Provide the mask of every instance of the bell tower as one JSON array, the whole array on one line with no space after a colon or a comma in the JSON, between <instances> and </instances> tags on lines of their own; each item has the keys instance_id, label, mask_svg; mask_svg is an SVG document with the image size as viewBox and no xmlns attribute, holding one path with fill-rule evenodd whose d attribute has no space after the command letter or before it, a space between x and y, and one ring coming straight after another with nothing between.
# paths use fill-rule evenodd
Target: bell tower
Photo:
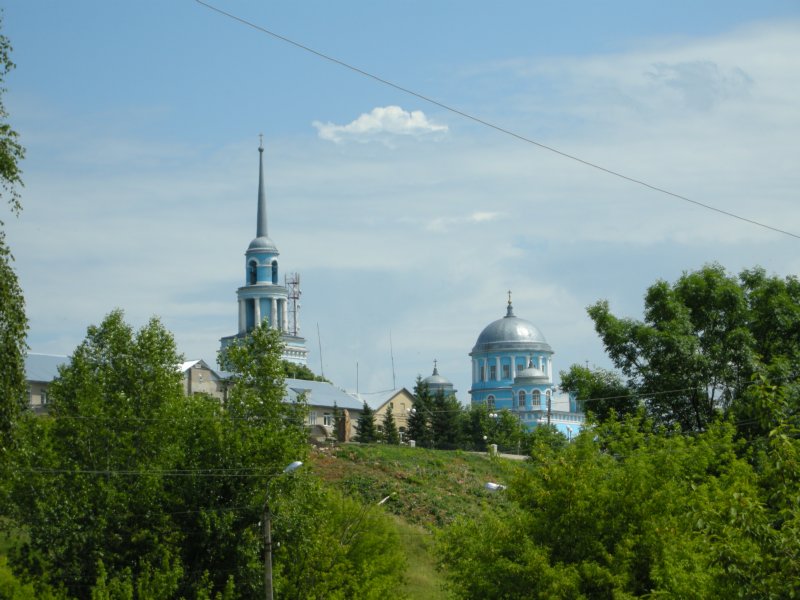
<instances>
[{"instance_id":1,"label":"bell tower","mask_svg":"<svg viewBox=\"0 0 800 600\"><path fill-rule=\"evenodd\" d=\"M268 234L267 206L264 181L263 156L263 140L259 145L259 171L257 201L256 236L250 243L245 253L245 284L237 289L238 311L238 334L221 338L221 348L228 346L234 339L245 336L257 326L266 326L277 329L282 333L282 338L285 344L283 358L292 362L306 365L308 353L304 338L299 337L296 320L291 331L289 325L289 292L286 286L281 284L278 258L280 253Z\"/></svg>"}]
</instances>

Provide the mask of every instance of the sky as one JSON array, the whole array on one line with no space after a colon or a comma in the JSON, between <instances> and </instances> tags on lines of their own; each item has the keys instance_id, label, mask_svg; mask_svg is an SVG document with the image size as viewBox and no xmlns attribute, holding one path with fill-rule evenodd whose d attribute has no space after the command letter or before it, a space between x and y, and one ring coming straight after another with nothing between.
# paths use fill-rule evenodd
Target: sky
<instances>
[{"instance_id":1,"label":"sky","mask_svg":"<svg viewBox=\"0 0 800 600\"><path fill-rule=\"evenodd\" d=\"M344 389L366 393L406 386L431 373L434 359L465 403L472 373L469 353L483 327L504 315L510 289L516 315L535 323L553 348L556 371L576 363L611 367L585 308L605 298L616 315L641 319L645 288L716 261L733 273L759 265L779 277L798 274L800 240L690 204L554 153L538 143L699 202L800 235L800 4L794 0L568 2L293 1L209 0L210 5L438 103L432 103L336 64L191 0L141 0L136 2L12 0L4 2L2 32L11 40L16 68L6 79L3 101L25 148L23 210L18 218L0 209L28 305L30 351L68 355L108 312L119 307L136 328L158 315L186 358L215 362L220 338L237 332L236 289L245 282L244 252L255 233L259 133L263 135L270 236L280 250L281 270L301 275L300 331L308 340L310 367ZM445 105L537 143L529 143L446 109Z\"/></svg>"}]
</instances>

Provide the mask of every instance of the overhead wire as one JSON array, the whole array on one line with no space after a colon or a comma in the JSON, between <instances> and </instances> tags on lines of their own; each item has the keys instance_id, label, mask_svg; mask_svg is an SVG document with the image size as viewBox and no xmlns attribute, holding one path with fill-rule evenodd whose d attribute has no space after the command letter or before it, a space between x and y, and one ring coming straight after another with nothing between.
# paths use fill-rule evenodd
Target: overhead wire
<instances>
[{"instance_id":1,"label":"overhead wire","mask_svg":"<svg viewBox=\"0 0 800 600\"><path fill-rule=\"evenodd\" d=\"M195 2L215 12L272 37L356 73L464 118L552 153L629 182L669 196L743 222L798 239L800 235L763 223L688 197L614 170L545 144L440 101L384 78L317 50L201 0L195 0Z\"/></svg>"}]
</instances>

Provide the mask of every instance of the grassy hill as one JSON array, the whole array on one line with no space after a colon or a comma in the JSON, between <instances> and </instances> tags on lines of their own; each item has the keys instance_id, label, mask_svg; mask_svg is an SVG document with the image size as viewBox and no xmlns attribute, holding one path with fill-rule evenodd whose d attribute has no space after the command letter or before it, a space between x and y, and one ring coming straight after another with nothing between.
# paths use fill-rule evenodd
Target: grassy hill
<instances>
[{"instance_id":1,"label":"grassy hill","mask_svg":"<svg viewBox=\"0 0 800 600\"><path fill-rule=\"evenodd\" d=\"M437 569L432 549L436 532L459 517L477 517L485 510L504 511L507 505L504 495L487 491L484 487L485 482L508 482L525 464L520 462L481 454L458 451L443 451L383 445L353 445L321 449L312 453L310 466L319 477L348 494L370 504L376 504L388 496L382 507L396 516L399 533L403 537L409 566L405 592L409 598L435 599L449 597L442 591L443 577Z\"/></svg>"}]
</instances>

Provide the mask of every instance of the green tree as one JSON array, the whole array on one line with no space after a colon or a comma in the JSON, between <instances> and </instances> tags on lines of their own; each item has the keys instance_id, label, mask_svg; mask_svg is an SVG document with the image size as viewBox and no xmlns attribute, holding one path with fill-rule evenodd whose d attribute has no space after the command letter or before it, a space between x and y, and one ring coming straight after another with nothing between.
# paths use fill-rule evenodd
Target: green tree
<instances>
[{"instance_id":1,"label":"green tree","mask_svg":"<svg viewBox=\"0 0 800 600\"><path fill-rule=\"evenodd\" d=\"M292 362L284 359L282 362L285 378L289 378L312 381L329 382L325 377L315 374L308 366Z\"/></svg>"},{"instance_id":2,"label":"green tree","mask_svg":"<svg viewBox=\"0 0 800 600\"><path fill-rule=\"evenodd\" d=\"M405 560L397 531L393 522L378 506L361 504L332 489L323 488L316 479L299 477L292 489L276 495L275 509L276 515L273 539L276 545L275 560L275 597L298 600L337 598L362 598L380 600L384 598L396 598L405 570Z\"/></svg>"},{"instance_id":3,"label":"green tree","mask_svg":"<svg viewBox=\"0 0 800 600\"><path fill-rule=\"evenodd\" d=\"M501 519L489 514L473 521L464 521L444 533L438 549L453 591L461 598L624 598L647 597L722 598L790 597L797 589L797 552L787 551L796 528L779 535L778 525L762 507L769 494L759 490L756 470L738 455L734 428L727 424L712 424L707 432L691 436L653 429L652 424L634 417L622 422L612 419L584 434L563 449L540 454L536 462L504 491L514 500L517 510ZM779 478L790 495L797 487L793 463L789 472L782 471ZM787 436L782 442L783 458L795 455L797 441ZM793 518L797 509L782 514ZM772 493L781 486L769 484Z\"/></svg>"},{"instance_id":4,"label":"green tree","mask_svg":"<svg viewBox=\"0 0 800 600\"><path fill-rule=\"evenodd\" d=\"M525 454L528 454L534 461L538 461L545 457L549 459L564 449L568 443L567 437L559 431L554 425L541 424L536 426L533 430L526 434L524 441Z\"/></svg>"},{"instance_id":5,"label":"green tree","mask_svg":"<svg viewBox=\"0 0 800 600\"><path fill-rule=\"evenodd\" d=\"M382 436L385 443L393 445L400 445L400 437L393 414L393 408L392 403L390 403L384 415L382 424L383 428Z\"/></svg>"},{"instance_id":6,"label":"green tree","mask_svg":"<svg viewBox=\"0 0 800 600\"><path fill-rule=\"evenodd\" d=\"M568 371L560 371L561 390L575 395L577 401L584 412L591 413L596 421L603 423L611 417L612 412L618 416L623 416L636 413L638 405L638 399L617 373L609 370L597 368L593 369L577 364L573 364Z\"/></svg>"},{"instance_id":7,"label":"green tree","mask_svg":"<svg viewBox=\"0 0 800 600\"><path fill-rule=\"evenodd\" d=\"M462 408L454 395L445 395L441 389L433 397L431 414L430 419L433 439L435 447L441 449L454 449L458 447L461 440L461 420Z\"/></svg>"},{"instance_id":8,"label":"green tree","mask_svg":"<svg viewBox=\"0 0 800 600\"><path fill-rule=\"evenodd\" d=\"M363 443L372 443L378 441L378 433L376 427L374 410L364 403L362 412L357 423L358 432L356 437L358 442Z\"/></svg>"},{"instance_id":9,"label":"green tree","mask_svg":"<svg viewBox=\"0 0 800 600\"><path fill-rule=\"evenodd\" d=\"M768 276L760 269L742 272L738 279L730 275L719 265L708 265L698 271L683 274L673 285L660 280L649 288L645 297L644 321L621 319L611 314L608 303L601 301L590 307L588 311L611 359L628 379L629 387L642 396L649 415L659 423L678 424L684 429L704 430L716 416L731 409L747 411L741 404L744 392L758 368L779 369L785 374L800 375L798 360L800 353L800 285L794 276L784 280Z\"/></svg>"},{"instance_id":10,"label":"green tree","mask_svg":"<svg viewBox=\"0 0 800 600\"><path fill-rule=\"evenodd\" d=\"M433 406L433 399L426 384L423 383L422 378L418 375L415 386L414 391L413 405L408 418L407 425L407 438L414 441L417 446L429 448L433 446L434 441L433 432L431 425L431 421Z\"/></svg>"},{"instance_id":11,"label":"green tree","mask_svg":"<svg viewBox=\"0 0 800 600\"><path fill-rule=\"evenodd\" d=\"M40 580L64 586L74 596L85 597L88 588L95 586L97 597L135 592L138 597L214 597L218 594L254 597L263 594L263 536L259 525L269 485L289 462L305 458L306 444L300 415L305 407L284 402L280 337L276 331L261 327L226 350L224 358L235 375L226 405L202 393L184 398L177 366L180 361L172 337L155 319L136 332L124 322L121 311L114 311L98 326L90 327L86 337L51 387L51 417L21 419L21 446L12 480L13 517L30 535L14 557L14 568Z\"/></svg>"},{"instance_id":12,"label":"green tree","mask_svg":"<svg viewBox=\"0 0 800 600\"><path fill-rule=\"evenodd\" d=\"M11 265L13 257L5 241L4 222L0 218L0 448L9 448L11 439L10 435L13 424L26 405L24 361L26 348L25 339L27 324L23 295L15 272ZM7 36L0 35L0 193L8 202L12 214L18 215L21 209L20 190L23 184L19 165L24 157L24 150L18 140L19 136L7 121L8 115L3 102L3 82L15 65L10 59L12 48Z\"/></svg>"},{"instance_id":13,"label":"green tree","mask_svg":"<svg viewBox=\"0 0 800 600\"><path fill-rule=\"evenodd\" d=\"M136 333L124 322L121 311L114 311L98 326L89 327L87 337L50 387L51 418L27 417L21 431L22 448L17 452L13 483L14 515L30 536L14 559L15 566L46 582L62 585L74 595L81 595L98 579L101 560L113 575L132 565L158 570L173 557L164 542L177 536L165 509L165 474L173 465L173 436L164 433L170 406L183 399L180 376L175 367L180 361L172 338L155 319Z\"/></svg>"}]
</instances>

